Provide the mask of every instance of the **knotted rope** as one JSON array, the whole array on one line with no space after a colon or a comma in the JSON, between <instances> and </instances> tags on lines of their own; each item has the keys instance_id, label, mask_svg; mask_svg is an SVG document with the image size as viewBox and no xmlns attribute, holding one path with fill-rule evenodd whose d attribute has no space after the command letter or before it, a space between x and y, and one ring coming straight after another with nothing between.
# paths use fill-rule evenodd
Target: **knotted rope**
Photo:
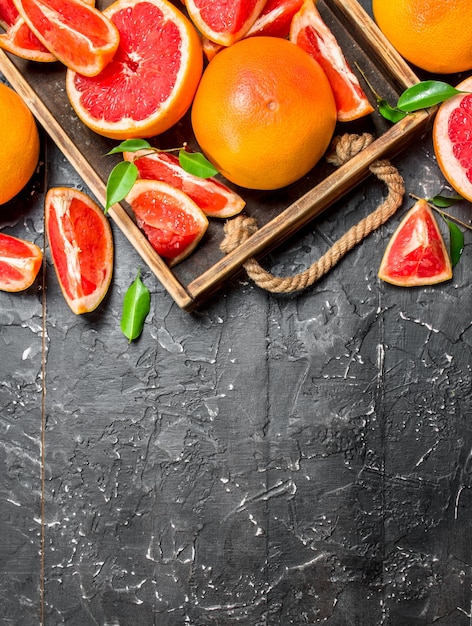
<instances>
[{"instance_id":1,"label":"knotted rope","mask_svg":"<svg viewBox=\"0 0 472 626\"><path fill-rule=\"evenodd\" d=\"M288 293L304 289L310 286L329 271L356 245L372 232L388 220L402 203L405 190L403 179L396 168L386 160L375 160L368 169L381 181L385 183L388 189L388 194L383 202L369 215L347 231L323 256L304 271L296 275L284 277L275 277L267 271L253 258L248 259L243 265L249 277L261 288L274 293ZM373 137L367 133L360 136L347 134L334 139L329 153L326 158L332 165L341 166L374 141ZM220 246L221 251L227 254L246 241L258 228L255 219L244 215L240 215L226 222L224 227L225 237Z\"/></svg>"}]
</instances>

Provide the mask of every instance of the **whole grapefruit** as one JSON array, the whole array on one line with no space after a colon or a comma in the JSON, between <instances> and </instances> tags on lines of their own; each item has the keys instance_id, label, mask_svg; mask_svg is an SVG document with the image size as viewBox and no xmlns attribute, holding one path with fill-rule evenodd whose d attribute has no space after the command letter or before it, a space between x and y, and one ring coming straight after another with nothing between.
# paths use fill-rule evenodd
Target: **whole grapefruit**
<instances>
[{"instance_id":1,"label":"whole grapefruit","mask_svg":"<svg viewBox=\"0 0 472 626\"><path fill-rule=\"evenodd\" d=\"M472 13L470 0L372 0L372 7L375 20L387 39L406 60L420 68L432 73L456 73L472 69Z\"/></svg>"},{"instance_id":2,"label":"whole grapefruit","mask_svg":"<svg viewBox=\"0 0 472 626\"><path fill-rule=\"evenodd\" d=\"M256 36L239 41L218 53L205 70L193 103L191 118L196 139L204 154L227 179L241 187L264 190L271 190L283 187L298 180L314 167L327 149L334 131L337 114L333 93L327 78L320 65L303 50L288 40L262 36Z\"/></svg>"}]
</instances>

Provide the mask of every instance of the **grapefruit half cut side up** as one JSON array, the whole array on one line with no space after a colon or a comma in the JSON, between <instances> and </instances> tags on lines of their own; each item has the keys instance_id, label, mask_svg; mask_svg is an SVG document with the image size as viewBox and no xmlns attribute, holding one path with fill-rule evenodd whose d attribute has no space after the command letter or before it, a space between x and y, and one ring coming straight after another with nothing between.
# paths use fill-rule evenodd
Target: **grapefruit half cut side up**
<instances>
[{"instance_id":1,"label":"grapefruit half cut side up","mask_svg":"<svg viewBox=\"0 0 472 626\"><path fill-rule=\"evenodd\" d=\"M8 292L16 292L24 290L31 286L35 280L41 266L43 257L41 249L35 244L0 232L0 290Z\"/></svg>"},{"instance_id":2,"label":"grapefruit half cut side up","mask_svg":"<svg viewBox=\"0 0 472 626\"><path fill-rule=\"evenodd\" d=\"M229 2L225 0L210 2L206 0L186 0L185 4L190 18L202 35L215 43L225 46L231 45L245 36L263 9L267 0L233 0Z\"/></svg>"},{"instance_id":3,"label":"grapefruit half cut side up","mask_svg":"<svg viewBox=\"0 0 472 626\"><path fill-rule=\"evenodd\" d=\"M15 6L29 27L45 47L59 60L69 68L87 76L93 76L101 72L111 59L117 50L119 42L119 34L115 26L96 8L80 0L14 0Z\"/></svg>"},{"instance_id":4,"label":"grapefruit half cut side up","mask_svg":"<svg viewBox=\"0 0 472 626\"><path fill-rule=\"evenodd\" d=\"M181 190L191 198L208 217L228 218L237 214L243 209L246 203L238 194L215 178L200 178L185 171L181 166L177 157L170 153L143 150L132 153L126 151L123 156L125 160L134 162L139 171L139 178L144 179L158 180L169 184Z\"/></svg>"},{"instance_id":5,"label":"grapefruit half cut side up","mask_svg":"<svg viewBox=\"0 0 472 626\"><path fill-rule=\"evenodd\" d=\"M403 286L419 286L436 284L452 278L452 271L451 262L442 236L432 210L425 199L421 199L409 210L390 239L381 262L378 274L379 278L394 285Z\"/></svg>"},{"instance_id":6,"label":"grapefruit half cut side up","mask_svg":"<svg viewBox=\"0 0 472 626\"><path fill-rule=\"evenodd\" d=\"M472 93L463 93L454 96L441 104L435 118L433 129L433 143L436 156L439 166L444 176L455 190L468 201L472 202ZM457 87L460 91L472 92L472 75L460 83Z\"/></svg>"},{"instance_id":7,"label":"grapefruit half cut side up","mask_svg":"<svg viewBox=\"0 0 472 626\"><path fill-rule=\"evenodd\" d=\"M290 29L290 40L302 48L320 64L327 76L334 94L337 110L338 121L348 122L372 113L374 110L363 90L356 75L352 71L334 35L323 20L315 5L314 0L305 0L302 7L293 17Z\"/></svg>"},{"instance_id":8,"label":"grapefruit half cut side up","mask_svg":"<svg viewBox=\"0 0 472 626\"><path fill-rule=\"evenodd\" d=\"M113 242L110 224L100 208L90 197L76 189L61 187L50 188L46 195L45 204L45 216L46 232L54 266L63 295L71 310L77 315L95 310L108 291L113 271Z\"/></svg>"},{"instance_id":9,"label":"grapefruit half cut side up","mask_svg":"<svg viewBox=\"0 0 472 626\"><path fill-rule=\"evenodd\" d=\"M157 253L168 262L170 266L174 266L185 258L193 251L204 235L208 227L208 220L203 212L185 193L162 181L137 179L126 199L135 215L138 226L142 229L150 243Z\"/></svg>"},{"instance_id":10,"label":"grapefruit half cut side up","mask_svg":"<svg viewBox=\"0 0 472 626\"><path fill-rule=\"evenodd\" d=\"M66 88L72 107L84 124L99 134L116 139L142 138L155 136L167 130L181 119L190 106L202 73L203 57L201 42L193 25L176 7L165 0L117 0L103 12L116 25L121 39L117 53L102 73L92 78L82 76L76 72L68 71L66 77Z\"/></svg>"}]
</instances>

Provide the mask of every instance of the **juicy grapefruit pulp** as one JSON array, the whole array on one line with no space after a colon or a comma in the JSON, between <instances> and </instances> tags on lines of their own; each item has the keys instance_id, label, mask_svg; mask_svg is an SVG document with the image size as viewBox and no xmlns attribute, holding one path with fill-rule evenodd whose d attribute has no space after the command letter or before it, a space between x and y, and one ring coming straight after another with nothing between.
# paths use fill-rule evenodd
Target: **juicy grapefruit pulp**
<instances>
[{"instance_id":1,"label":"juicy grapefruit pulp","mask_svg":"<svg viewBox=\"0 0 472 626\"><path fill-rule=\"evenodd\" d=\"M168 153L143 150L133 153L124 153L124 160L133 161L139 171L139 178L144 179L158 180L169 184L181 190L192 199L207 216L225 218L233 216L240 212L245 207L245 201L237 194L215 178L204 179L193 175L185 171L181 166L177 157Z\"/></svg>"},{"instance_id":2,"label":"juicy grapefruit pulp","mask_svg":"<svg viewBox=\"0 0 472 626\"><path fill-rule=\"evenodd\" d=\"M327 76L334 94L339 121L350 121L372 113L374 109L370 103L360 85L357 77L353 72L346 59L335 37L320 15L313 0L305 0L301 8L292 19L290 30L290 40L302 48L320 64Z\"/></svg>"},{"instance_id":3,"label":"juicy grapefruit pulp","mask_svg":"<svg viewBox=\"0 0 472 626\"><path fill-rule=\"evenodd\" d=\"M108 220L95 202L84 193L71 188L51 188L46 195L45 204L45 215L46 231L54 265L61 289L66 301L74 313L80 314L92 311L98 306L106 294L111 280L113 267L113 243L111 230Z\"/></svg>"},{"instance_id":4,"label":"juicy grapefruit pulp","mask_svg":"<svg viewBox=\"0 0 472 626\"><path fill-rule=\"evenodd\" d=\"M0 0L0 27L6 32L0 33L0 48L26 59L31 60L45 62L51 62L57 60L39 40L20 15L12 0Z\"/></svg>"},{"instance_id":5,"label":"juicy grapefruit pulp","mask_svg":"<svg viewBox=\"0 0 472 626\"><path fill-rule=\"evenodd\" d=\"M222 0L215 2L208 2L208 0L186 0L185 2L190 18L202 34L211 41L224 46L229 46L244 37L264 8L266 0Z\"/></svg>"},{"instance_id":6,"label":"juicy grapefruit pulp","mask_svg":"<svg viewBox=\"0 0 472 626\"><path fill-rule=\"evenodd\" d=\"M159 255L168 261L171 266L175 265L189 255L195 248L205 233L208 227L208 221L205 215L191 199L181 191L166 183L159 181L138 179L126 198L135 215L138 226L143 230L150 243Z\"/></svg>"},{"instance_id":7,"label":"juicy grapefruit pulp","mask_svg":"<svg viewBox=\"0 0 472 626\"><path fill-rule=\"evenodd\" d=\"M22 240L0 232L0 290L10 292L16 292L24 290L31 286L35 280L41 266L43 257L41 249L36 245L30 242Z\"/></svg>"},{"instance_id":8,"label":"juicy grapefruit pulp","mask_svg":"<svg viewBox=\"0 0 472 626\"><path fill-rule=\"evenodd\" d=\"M472 94L467 93L456 95L442 103L436 115L433 128L433 144L439 166L444 176L455 190L472 203ZM467 92L472 92L472 76L458 84L457 89Z\"/></svg>"},{"instance_id":9,"label":"juicy grapefruit pulp","mask_svg":"<svg viewBox=\"0 0 472 626\"><path fill-rule=\"evenodd\" d=\"M418 286L434 284L448 280L452 277L452 269L450 259L440 231L432 211L427 202L421 198L410 210L403 219L389 241L379 268L378 277L385 281L398 286Z\"/></svg>"},{"instance_id":10,"label":"juicy grapefruit pulp","mask_svg":"<svg viewBox=\"0 0 472 626\"><path fill-rule=\"evenodd\" d=\"M14 0L15 6L29 27L46 48L58 59L68 67L87 76L93 76L101 72L114 55L119 44L119 33L114 26L100 11L80 0Z\"/></svg>"},{"instance_id":11,"label":"juicy grapefruit pulp","mask_svg":"<svg viewBox=\"0 0 472 626\"><path fill-rule=\"evenodd\" d=\"M120 44L114 58L98 76L89 78L68 70L66 78L67 92L72 105L80 119L90 128L101 135L116 139L152 137L167 130L181 119L190 106L202 73L203 59L201 43L195 29L180 11L166 0L118 0L103 12L115 24L120 35Z\"/></svg>"}]
</instances>

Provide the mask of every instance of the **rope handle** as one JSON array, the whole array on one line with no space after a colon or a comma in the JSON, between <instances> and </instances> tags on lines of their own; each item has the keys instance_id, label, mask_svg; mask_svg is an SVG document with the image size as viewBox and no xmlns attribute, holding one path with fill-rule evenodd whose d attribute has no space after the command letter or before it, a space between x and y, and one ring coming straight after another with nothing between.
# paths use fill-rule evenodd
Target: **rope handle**
<instances>
[{"instance_id":1,"label":"rope handle","mask_svg":"<svg viewBox=\"0 0 472 626\"><path fill-rule=\"evenodd\" d=\"M268 272L253 258L249 258L243 265L249 277L261 288L273 293L289 293L307 288L331 270L351 249L390 218L402 203L405 191L404 181L397 169L386 160L375 160L368 169L381 181L385 183L388 189L388 194L383 202L372 213L348 230L322 257L301 273L285 277L277 277ZM347 134L335 138L326 159L333 165L340 166L373 142L373 136L366 133L362 135ZM244 242L257 231L257 224L254 218L248 216L240 215L225 223L224 230L225 236L220 246L221 251L227 254Z\"/></svg>"}]
</instances>

